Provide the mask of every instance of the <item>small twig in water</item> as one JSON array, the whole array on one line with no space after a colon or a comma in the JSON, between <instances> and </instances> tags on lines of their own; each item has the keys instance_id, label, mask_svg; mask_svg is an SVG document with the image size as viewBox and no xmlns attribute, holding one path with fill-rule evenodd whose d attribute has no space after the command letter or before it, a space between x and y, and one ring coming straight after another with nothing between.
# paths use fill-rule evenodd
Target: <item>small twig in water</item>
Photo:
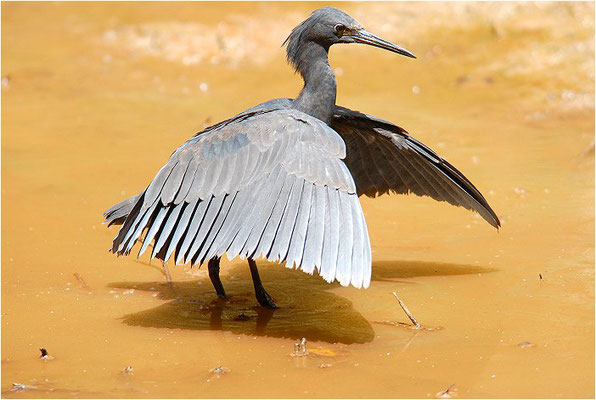
<instances>
[{"instance_id":1,"label":"small twig in water","mask_svg":"<svg viewBox=\"0 0 596 400\"><path fill-rule=\"evenodd\" d=\"M74 273L73 275L77 280L82 287L87 290L90 290L89 286L87 285L85 281L79 273Z\"/></svg>"},{"instance_id":2,"label":"small twig in water","mask_svg":"<svg viewBox=\"0 0 596 400\"><path fill-rule=\"evenodd\" d=\"M396 299L403 310L411 321L414 326L417 330L421 328L421 326L412 314L404 303L398 296L394 291L393 294Z\"/></svg>"},{"instance_id":3,"label":"small twig in water","mask_svg":"<svg viewBox=\"0 0 596 400\"><path fill-rule=\"evenodd\" d=\"M455 383L451 384L445 391L439 392L436 395L437 398L452 398L454 395L454 391L451 390L455 387Z\"/></svg>"}]
</instances>

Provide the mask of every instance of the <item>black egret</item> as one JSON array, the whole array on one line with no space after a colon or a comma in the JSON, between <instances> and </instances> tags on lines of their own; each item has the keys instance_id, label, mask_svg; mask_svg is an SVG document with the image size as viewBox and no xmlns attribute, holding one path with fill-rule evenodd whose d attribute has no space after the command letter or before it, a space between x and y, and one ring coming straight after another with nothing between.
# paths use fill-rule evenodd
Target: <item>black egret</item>
<instances>
[{"instance_id":1,"label":"black egret","mask_svg":"<svg viewBox=\"0 0 596 400\"><path fill-rule=\"evenodd\" d=\"M219 275L220 257L225 253L230 260L236 257L247 258L258 302L264 307L275 308L275 304L261 283L255 260L259 256L311 274L315 271L328 282L338 281L342 286L369 287L372 267L370 242L359 196L376 197L390 192L425 196L476 211L496 229L500 226L499 219L480 192L463 174L433 151L393 123L336 105L336 78L327 58L330 46L342 43L363 43L415 59L412 53L365 30L356 20L336 8L326 7L315 11L294 29L286 40L287 59L304 80L304 87L296 99L285 98L268 101L199 132L179 147L142 192L113 206L105 214L107 224L122 224L110 250L119 255L128 255L137 241L141 241L139 257L152 242L151 256L166 262L173 257L175 263L208 264L208 271L218 296L226 297Z\"/></svg>"}]
</instances>

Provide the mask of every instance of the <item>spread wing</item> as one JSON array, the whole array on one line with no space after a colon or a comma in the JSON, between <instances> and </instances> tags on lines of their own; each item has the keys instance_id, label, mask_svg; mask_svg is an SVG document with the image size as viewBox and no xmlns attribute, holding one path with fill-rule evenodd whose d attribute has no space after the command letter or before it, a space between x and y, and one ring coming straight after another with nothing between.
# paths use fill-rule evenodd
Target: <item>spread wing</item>
<instances>
[{"instance_id":1,"label":"spread wing","mask_svg":"<svg viewBox=\"0 0 596 400\"><path fill-rule=\"evenodd\" d=\"M111 251L121 255L129 253L138 239L143 238L139 256L145 251L150 243L154 243L151 256L167 261L173 254L176 261L197 264L226 253L229 259L236 257L265 257L271 261L281 261L312 274L316 269L323 278L330 282L336 279L343 285L369 286L371 270L371 251L366 225L350 172L342 160L345 156L345 144L339 135L322 122L301 112L289 109L255 110L210 128L207 132L195 136L179 147L142 193L115 206L106 212L108 221L116 222L125 217L121 228L113 242Z\"/></svg>"},{"instance_id":2,"label":"spread wing","mask_svg":"<svg viewBox=\"0 0 596 400\"><path fill-rule=\"evenodd\" d=\"M483 196L467 178L448 162L422 143L407 134L405 130L389 122L338 106L330 126L340 134L346 143L347 151L345 162L354 178L359 195L374 197L390 192L401 194L413 193L422 196L429 196L438 201L445 201L456 206L461 206L479 213L488 223L497 228L500 226L500 221Z\"/></svg>"},{"instance_id":3,"label":"spread wing","mask_svg":"<svg viewBox=\"0 0 596 400\"><path fill-rule=\"evenodd\" d=\"M230 118L208 127L193 136L205 135L210 132L259 113L268 112L275 110L291 108L292 100L288 98L278 98L259 104L252 108L235 115ZM138 199L144 192L138 194L122 201L114 205L104 212L105 220L104 224L113 225L122 225L128 215L136 203Z\"/></svg>"}]
</instances>

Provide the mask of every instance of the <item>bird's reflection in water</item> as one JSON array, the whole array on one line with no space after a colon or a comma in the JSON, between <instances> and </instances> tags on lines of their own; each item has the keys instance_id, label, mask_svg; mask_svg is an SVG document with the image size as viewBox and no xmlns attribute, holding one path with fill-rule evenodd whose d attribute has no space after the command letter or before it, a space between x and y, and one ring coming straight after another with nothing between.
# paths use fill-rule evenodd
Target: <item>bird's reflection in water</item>
<instances>
[{"instance_id":1,"label":"bird's reflection in water","mask_svg":"<svg viewBox=\"0 0 596 400\"><path fill-rule=\"evenodd\" d=\"M203 330L215 330L228 331L239 334L299 339L305 336L308 340L335 343L365 343L374 340L374 331L369 322L355 309L349 300L326 291L338 284L330 285L321 279L274 265L264 265L261 274L269 292L274 298L279 307L275 310L265 309L256 305L248 270L244 264L230 265L231 270L227 277L222 276L228 299L218 299L207 276L197 281L174 282L170 284L152 282L144 283L131 282L111 284L115 288L157 291L160 299L172 301L155 308L124 316L123 321L127 324L137 326Z\"/></svg>"}]
</instances>

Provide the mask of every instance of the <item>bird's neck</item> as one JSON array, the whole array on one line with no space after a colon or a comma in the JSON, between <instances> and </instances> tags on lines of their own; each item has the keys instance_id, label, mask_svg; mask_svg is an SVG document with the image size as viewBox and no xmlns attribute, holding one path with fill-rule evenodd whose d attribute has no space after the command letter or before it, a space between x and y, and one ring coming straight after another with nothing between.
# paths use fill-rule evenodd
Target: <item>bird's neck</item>
<instances>
[{"instance_id":1,"label":"bird's neck","mask_svg":"<svg viewBox=\"0 0 596 400\"><path fill-rule=\"evenodd\" d=\"M294 102L294 106L299 110L312 116L326 123L330 122L334 112L336 97L336 81L334 73L328 61L328 49L314 42L309 42L304 45L298 55L299 59L297 64L298 69L304 80L304 86L298 97Z\"/></svg>"}]
</instances>

